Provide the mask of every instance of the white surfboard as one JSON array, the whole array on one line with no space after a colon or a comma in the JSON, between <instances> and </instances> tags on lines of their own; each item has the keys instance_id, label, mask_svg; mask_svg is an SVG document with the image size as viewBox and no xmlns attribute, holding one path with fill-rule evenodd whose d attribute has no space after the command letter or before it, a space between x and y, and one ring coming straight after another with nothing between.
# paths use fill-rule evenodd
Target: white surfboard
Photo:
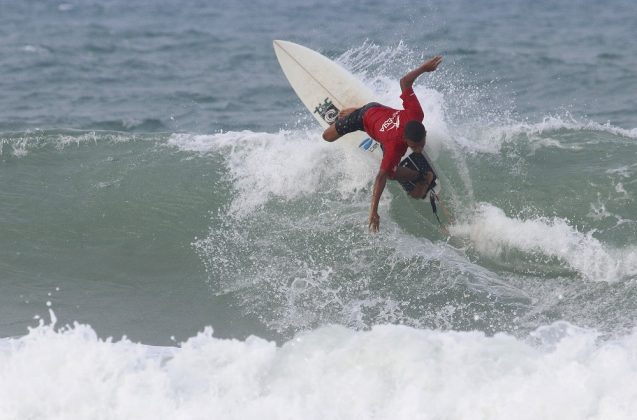
<instances>
[{"instance_id":1,"label":"white surfboard","mask_svg":"<svg viewBox=\"0 0 637 420\"><path fill-rule=\"evenodd\" d=\"M306 107L325 129L334 122L340 110L349 107L359 107L375 100L373 93L362 82L341 66L321 54L306 47L288 41L277 40L273 42L275 53L283 71L293 89ZM337 142L346 142L352 146L373 153L380 161L382 157L382 151L377 142L369 137L365 132L359 131L342 136ZM423 152L431 168L438 176L438 172L434 167L430 158ZM434 189L438 194L440 190L440 178L438 177L437 184Z\"/></svg>"}]
</instances>

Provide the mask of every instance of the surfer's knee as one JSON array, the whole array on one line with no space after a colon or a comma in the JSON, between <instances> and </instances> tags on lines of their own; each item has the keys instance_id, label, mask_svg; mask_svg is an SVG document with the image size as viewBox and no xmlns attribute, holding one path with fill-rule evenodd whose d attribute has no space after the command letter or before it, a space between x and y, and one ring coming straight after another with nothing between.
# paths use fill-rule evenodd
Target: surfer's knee
<instances>
[{"instance_id":1,"label":"surfer's knee","mask_svg":"<svg viewBox=\"0 0 637 420\"><path fill-rule=\"evenodd\" d=\"M410 198L419 199L423 199L426 192L426 186L423 184L417 184L409 193Z\"/></svg>"},{"instance_id":2,"label":"surfer's knee","mask_svg":"<svg viewBox=\"0 0 637 420\"><path fill-rule=\"evenodd\" d=\"M429 187L433 180L433 173L429 171L425 174L420 174L416 183L414 187L409 193L410 196L415 199L423 199L427 192Z\"/></svg>"}]
</instances>

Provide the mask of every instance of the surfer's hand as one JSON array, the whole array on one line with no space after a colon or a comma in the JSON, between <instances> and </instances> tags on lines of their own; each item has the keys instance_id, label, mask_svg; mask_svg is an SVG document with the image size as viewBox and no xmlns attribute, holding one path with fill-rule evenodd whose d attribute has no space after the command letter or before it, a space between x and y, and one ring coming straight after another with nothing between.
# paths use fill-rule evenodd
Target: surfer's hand
<instances>
[{"instance_id":1,"label":"surfer's hand","mask_svg":"<svg viewBox=\"0 0 637 420\"><path fill-rule=\"evenodd\" d=\"M441 62L443 57L438 55L432 58L423 64L420 68L423 72L431 72L435 71Z\"/></svg>"},{"instance_id":2,"label":"surfer's hand","mask_svg":"<svg viewBox=\"0 0 637 420\"><path fill-rule=\"evenodd\" d=\"M379 231L380 219L379 215L376 213L370 213L369 220L369 229L373 232L377 232Z\"/></svg>"},{"instance_id":3,"label":"surfer's hand","mask_svg":"<svg viewBox=\"0 0 637 420\"><path fill-rule=\"evenodd\" d=\"M401 91L405 92L404 91L412 88L413 84L418 77L422 74L426 72L431 72L435 71L442 60L442 56L438 55L430 59L422 64L417 68L411 71L404 76L400 79L400 83Z\"/></svg>"}]
</instances>

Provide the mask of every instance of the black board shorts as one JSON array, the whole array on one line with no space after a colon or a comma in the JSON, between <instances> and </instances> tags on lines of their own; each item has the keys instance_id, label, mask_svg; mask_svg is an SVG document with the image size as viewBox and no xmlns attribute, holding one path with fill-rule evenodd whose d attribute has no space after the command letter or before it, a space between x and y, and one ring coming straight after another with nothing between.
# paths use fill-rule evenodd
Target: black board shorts
<instances>
[{"instance_id":1,"label":"black board shorts","mask_svg":"<svg viewBox=\"0 0 637 420\"><path fill-rule=\"evenodd\" d=\"M429 172L433 172L433 177L432 181L423 197L424 198L431 189L435 187L436 183L437 175L422 153L414 152L400 162L399 166L418 171L423 175ZM398 181L408 194L415 188L416 184L411 181Z\"/></svg>"},{"instance_id":2,"label":"black board shorts","mask_svg":"<svg viewBox=\"0 0 637 420\"><path fill-rule=\"evenodd\" d=\"M371 108L375 107L384 106L376 102L371 102L357 109L351 113L347 117L341 118L337 118L335 122L335 127L337 132L340 136L356 131L364 131L363 117L366 111Z\"/></svg>"}]
</instances>

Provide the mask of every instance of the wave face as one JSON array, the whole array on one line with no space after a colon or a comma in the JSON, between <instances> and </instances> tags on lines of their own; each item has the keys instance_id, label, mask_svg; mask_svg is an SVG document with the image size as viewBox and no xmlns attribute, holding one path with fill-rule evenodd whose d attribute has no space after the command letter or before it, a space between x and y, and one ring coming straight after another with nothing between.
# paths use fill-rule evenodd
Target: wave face
<instances>
[{"instance_id":1,"label":"wave face","mask_svg":"<svg viewBox=\"0 0 637 420\"><path fill-rule=\"evenodd\" d=\"M449 88L456 83L451 75L436 86L417 86L426 115L429 151L441 169L445 204L455 217L446 237L424 203L408 199L394 184L389 187L381 206L382 234L369 236L365 225L377 162L363 153L320 141L320 133L307 119L279 132L244 130L210 134L64 130L39 130L5 133L2 139L2 161L7 170L5 217L15 223L6 240L11 270L23 278L36 278L43 265L54 269L44 286L48 293L59 288L75 290L88 278L108 295L116 284L115 305L124 309L135 300L126 291L138 284L172 285L185 280L178 303L199 302L200 317L190 333L207 324L211 302L216 306L222 333L240 338L255 332L271 339L288 340L299 332L334 323L362 330L384 322L441 330L478 330L491 334L503 331L520 337L540 327L561 320L613 335L631 332L637 311L625 297L634 295L637 272L637 210L635 202L635 131L565 115L548 117L536 123L520 123L508 115L486 125L470 113L478 109L473 92L456 91L453 101L466 104L464 117L448 111ZM389 77L357 73L386 104L398 105L398 90ZM355 70L375 46L363 47L340 56L339 61ZM153 328L128 329L125 333L150 337L163 330L161 310L152 309ZM117 322L101 326L108 307L88 314L89 323L118 335ZM58 308L60 320L73 321L73 309ZM142 306L157 307L157 298L148 293ZM34 301L47 302L50 297L35 293ZM41 243L41 252L29 251L33 242ZM238 317L246 321L239 326L230 324Z\"/></svg>"},{"instance_id":2,"label":"wave face","mask_svg":"<svg viewBox=\"0 0 637 420\"><path fill-rule=\"evenodd\" d=\"M430 149L442 171L443 199L455 218L449 238L442 233L427 204L408 199L398 187L390 185L381 205L382 234L369 236L365 226L376 162L363 153L320 141L318 130L299 128L272 133L245 131L200 135L57 130L10 133L2 139L2 159L6 169L5 218L15 224L5 237L11 268L23 279L35 278L44 265L53 270L44 287L48 294L65 295L88 279L107 294L114 290L123 311L135 298L122 296L138 282L160 286L186 281L179 301L221 304L222 319L239 317L253 321L241 326L238 335L254 332L255 321L260 335L287 340L298 332L334 323L362 329L381 323L398 323L420 328L505 332L520 336L549 323L562 320L614 334L630 332L637 311L625 297L633 294L637 266L636 233L634 134L615 127L555 118L531 125L508 125L486 129L472 143L444 118L444 94L421 87L417 94L426 98ZM102 325L107 307L89 316L89 322ZM58 308L60 319L72 323L74 310ZM30 306L51 300L50 296L35 293ZM146 296L143 305L154 307L155 297ZM35 241L42 252L28 251ZM230 326L217 330L237 335ZM206 325L204 308L198 325ZM105 330L118 334L111 324Z\"/></svg>"},{"instance_id":3,"label":"wave face","mask_svg":"<svg viewBox=\"0 0 637 420\"><path fill-rule=\"evenodd\" d=\"M206 136L174 135L168 141L180 150L208 155L224 154L235 195L213 215L208 236L194 242L217 293L231 293L243 301L242 306L280 333L337 323L359 328L387 322L430 328L475 329L486 331L529 331L545 323L562 319L620 332L633 325L634 312L626 313L623 294L633 292L637 266L634 184L634 140L631 133L617 131L612 127L552 120L528 127L504 126L468 143L465 137L454 137L445 121L434 118L442 113L433 93L420 92L429 98L429 146L444 172L445 199L457 218L446 241L426 205L407 199L398 188L391 187L382 208L383 234L372 238L364 232L370 193L376 163L319 141L317 133L291 131L276 133L231 132Z\"/></svg>"}]
</instances>

